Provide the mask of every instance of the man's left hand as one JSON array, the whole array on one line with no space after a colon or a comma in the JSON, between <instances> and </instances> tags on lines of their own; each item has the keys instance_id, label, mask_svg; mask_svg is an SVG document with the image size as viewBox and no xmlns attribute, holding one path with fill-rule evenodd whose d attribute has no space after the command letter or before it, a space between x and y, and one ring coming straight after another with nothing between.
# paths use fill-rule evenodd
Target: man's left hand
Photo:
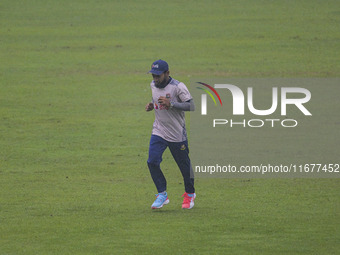
<instances>
[{"instance_id":1,"label":"man's left hand","mask_svg":"<svg viewBox=\"0 0 340 255\"><path fill-rule=\"evenodd\" d=\"M170 108L170 99L163 96L161 96L160 98L159 96L158 103L168 108Z\"/></svg>"}]
</instances>

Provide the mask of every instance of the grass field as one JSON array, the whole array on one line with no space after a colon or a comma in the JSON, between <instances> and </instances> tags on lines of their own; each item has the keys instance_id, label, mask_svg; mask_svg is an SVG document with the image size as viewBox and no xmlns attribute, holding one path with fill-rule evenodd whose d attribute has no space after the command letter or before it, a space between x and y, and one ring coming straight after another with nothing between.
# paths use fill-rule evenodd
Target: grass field
<instances>
[{"instance_id":1,"label":"grass field","mask_svg":"<svg viewBox=\"0 0 340 255\"><path fill-rule=\"evenodd\" d=\"M0 4L0 189L0 254L228 254L337 254L340 249L340 179L196 179L197 198L194 209L186 212L181 209L183 186L180 174L169 152L165 153L162 166L168 180L169 205L159 211L151 211L150 207L156 192L146 165L148 146L154 115L143 110L150 97L150 75L145 74L154 60L161 58L169 62L172 76L188 85L191 77L339 77L340 73L340 5L338 1L301 0L297 1L242 0L238 1L111 1L105 0L15 1L3 0Z\"/></svg>"}]
</instances>

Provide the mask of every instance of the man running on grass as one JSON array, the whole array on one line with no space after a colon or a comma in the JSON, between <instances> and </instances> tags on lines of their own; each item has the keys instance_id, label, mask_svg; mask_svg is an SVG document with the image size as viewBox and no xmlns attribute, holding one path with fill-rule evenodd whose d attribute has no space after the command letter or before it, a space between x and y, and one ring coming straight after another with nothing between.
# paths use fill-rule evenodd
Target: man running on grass
<instances>
[{"instance_id":1,"label":"man running on grass","mask_svg":"<svg viewBox=\"0 0 340 255\"><path fill-rule=\"evenodd\" d=\"M185 123L185 116L184 111L194 111L195 106L192 98L185 84L176 80L169 76L169 68L167 62L160 59L153 63L149 72L152 74L153 80L150 85L152 92L152 101L145 106L146 111L155 111L155 116L149 148L149 156L147 161L151 176L157 189L156 199L150 208L154 209L158 209L169 203L168 195L166 191L167 187L167 182L161 170L160 165L164 151L168 147L182 174L184 182L185 190L182 206L183 209L191 209L194 205L194 200L196 196L195 192L193 174L189 154L188 144Z\"/></svg>"}]
</instances>

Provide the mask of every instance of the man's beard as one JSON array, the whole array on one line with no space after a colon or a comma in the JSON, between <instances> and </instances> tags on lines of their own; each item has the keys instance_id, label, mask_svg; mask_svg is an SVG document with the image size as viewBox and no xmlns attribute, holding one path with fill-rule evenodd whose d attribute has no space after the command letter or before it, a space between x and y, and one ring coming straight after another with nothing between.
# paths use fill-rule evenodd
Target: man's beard
<instances>
[{"instance_id":1,"label":"man's beard","mask_svg":"<svg viewBox=\"0 0 340 255\"><path fill-rule=\"evenodd\" d=\"M168 80L164 79L162 82L157 85L157 84L154 85L158 88L162 88L166 87L167 83L168 85Z\"/></svg>"}]
</instances>

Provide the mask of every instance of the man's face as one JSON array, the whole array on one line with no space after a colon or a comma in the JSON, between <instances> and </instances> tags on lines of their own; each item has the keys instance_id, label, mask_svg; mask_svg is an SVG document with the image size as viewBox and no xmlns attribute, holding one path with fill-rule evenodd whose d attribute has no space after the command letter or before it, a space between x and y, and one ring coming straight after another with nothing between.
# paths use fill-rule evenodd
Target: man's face
<instances>
[{"instance_id":1,"label":"man's face","mask_svg":"<svg viewBox=\"0 0 340 255\"><path fill-rule=\"evenodd\" d=\"M166 84L169 78L169 71L167 71L165 72L160 75L152 74L153 79L156 87L162 88L165 87Z\"/></svg>"}]
</instances>

